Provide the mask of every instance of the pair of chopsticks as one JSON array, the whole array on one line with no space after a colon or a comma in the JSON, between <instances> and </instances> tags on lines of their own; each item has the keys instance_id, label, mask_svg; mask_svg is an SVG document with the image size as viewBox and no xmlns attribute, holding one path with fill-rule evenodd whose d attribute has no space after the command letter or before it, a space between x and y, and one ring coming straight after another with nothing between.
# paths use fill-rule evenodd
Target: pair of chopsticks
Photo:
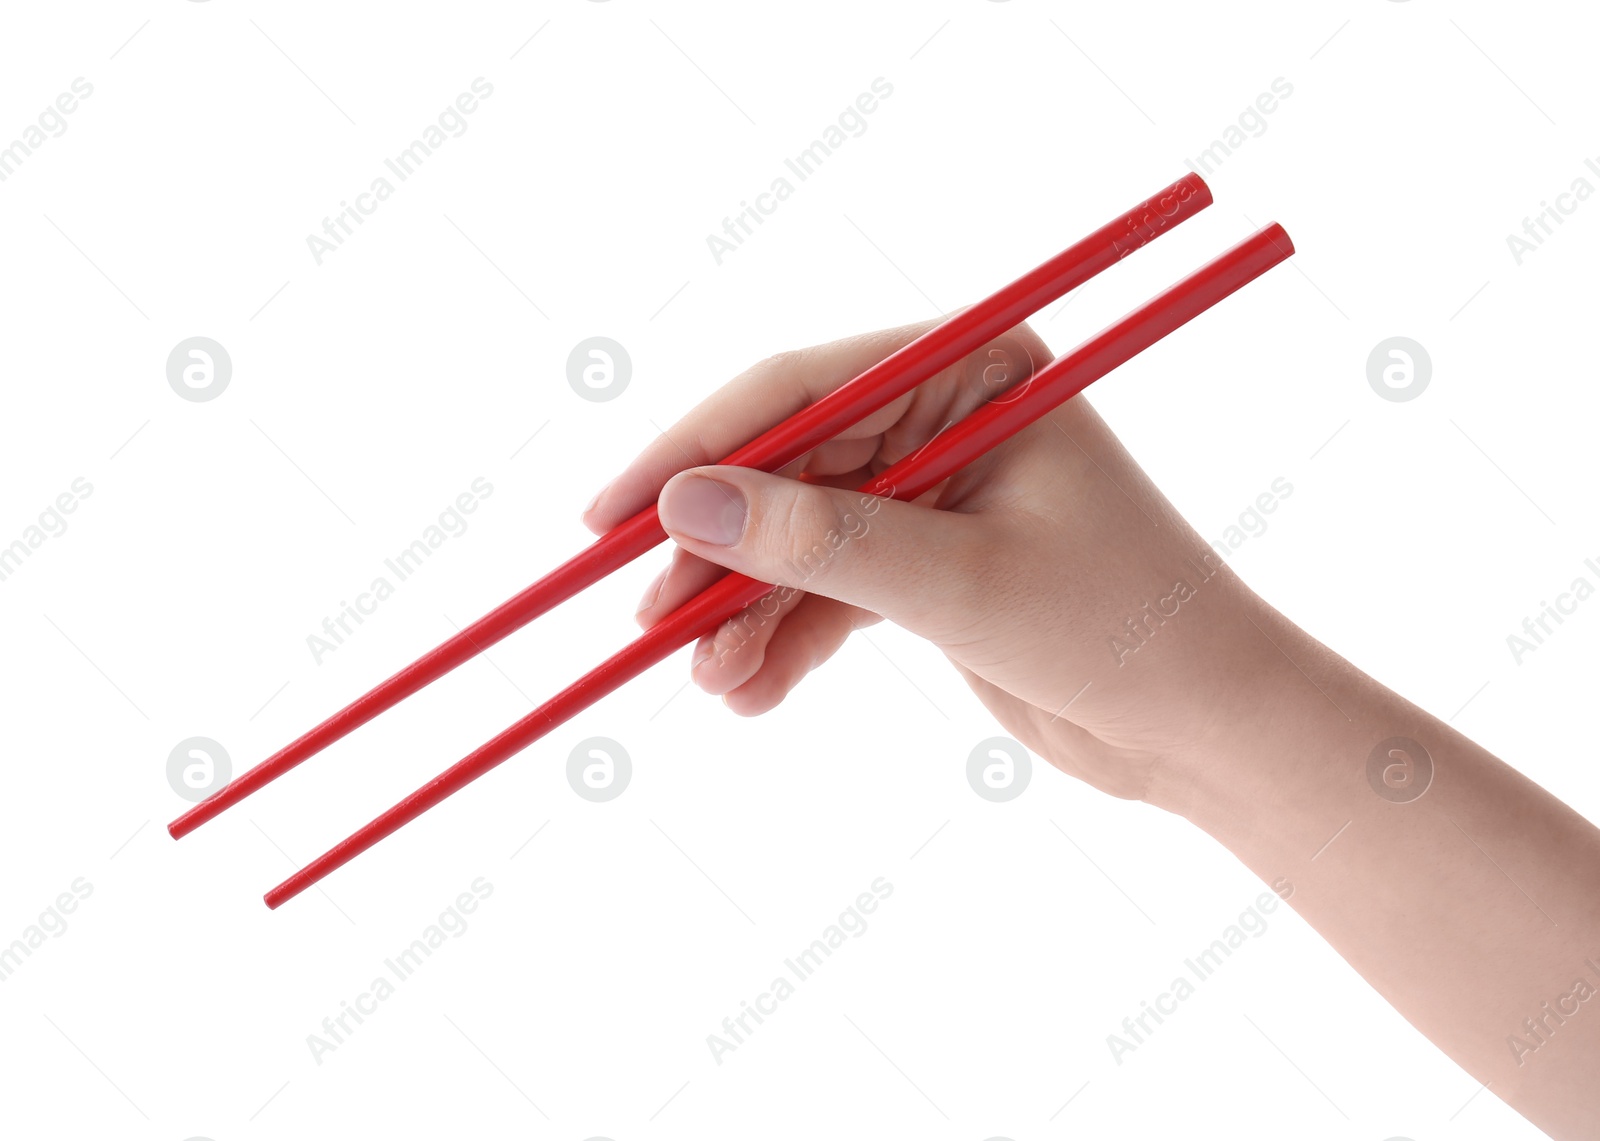
<instances>
[{"instance_id":1,"label":"pair of chopsticks","mask_svg":"<svg viewBox=\"0 0 1600 1141\"><path fill-rule=\"evenodd\" d=\"M766 432L722 461L776 472L985 344L1212 203L1210 190L1199 176L1191 173L992 295L952 316L808 408ZM1283 227L1272 222L946 430L860 488L863 493L909 501L929 491L978 457L1294 253ZM653 504L599 538L586 549L177 818L167 830L179 839L362 725L667 538ZM730 573L593 670L273 888L264 899L274 909L683 646L708 633L774 588L740 574Z\"/></svg>"}]
</instances>

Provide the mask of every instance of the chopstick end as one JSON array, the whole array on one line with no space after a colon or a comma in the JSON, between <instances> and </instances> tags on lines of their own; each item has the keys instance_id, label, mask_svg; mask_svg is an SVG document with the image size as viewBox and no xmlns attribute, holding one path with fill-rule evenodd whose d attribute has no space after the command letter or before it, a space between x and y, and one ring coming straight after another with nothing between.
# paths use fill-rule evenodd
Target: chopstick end
<instances>
[{"instance_id":1,"label":"chopstick end","mask_svg":"<svg viewBox=\"0 0 1600 1141\"><path fill-rule=\"evenodd\" d=\"M1292 238L1280 223L1274 221L1267 224L1260 231L1286 258L1295 254L1296 250Z\"/></svg>"}]
</instances>

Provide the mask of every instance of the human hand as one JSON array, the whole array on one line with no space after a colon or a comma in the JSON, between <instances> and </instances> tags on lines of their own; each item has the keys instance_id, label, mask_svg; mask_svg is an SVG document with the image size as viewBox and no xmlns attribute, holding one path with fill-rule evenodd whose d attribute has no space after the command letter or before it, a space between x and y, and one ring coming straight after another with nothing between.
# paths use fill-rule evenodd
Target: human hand
<instances>
[{"instance_id":1,"label":"human hand","mask_svg":"<svg viewBox=\"0 0 1600 1141\"><path fill-rule=\"evenodd\" d=\"M1600 1020L1562 1029L1559 1050L1545 1050L1519 1012L1545 1009L1599 939L1600 830L1448 725L1371 679L1248 591L1162 496L1080 394L911 504L851 491L1048 362L1048 349L1022 325L776 474L709 464L894 351L929 327L921 324L776 356L746 371L656 440L585 512L587 525L604 532L658 498L662 524L679 546L638 613L648 627L730 569L780 587L697 645L692 678L743 715L769 710L861 626L886 618L935 643L1010 733L1061 769L1119 797L1140 798L1191 819L1271 885L1404 1015L1482 1083L1556 1137L1595 1137L1600 1118L1591 1075L1600 1049ZM1375 792L1369 767L1374 745L1397 737L1422 743L1436 778L1424 801L1399 804ZM1508 868L1485 856L1489 847L1506 855Z\"/></svg>"},{"instance_id":2,"label":"human hand","mask_svg":"<svg viewBox=\"0 0 1600 1141\"><path fill-rule=\"evenodd\" d=\"M1016 328L774 475L739 467L704 467L851 378L933 326L931 321L775 356L743 372L652 443L585 511L585 524L602 533L658 498L662 525L678 544L669 566L645 593L638 620L651 626L730 569L784 588L732 619L696 647L691 676L741 715L764 713L838 649L853 630L886 618L936 644L1007 730L1057 767L1117 796L1149 799L1180 812L1202 741L1223 712L1243 707L1237 680L1250 675L1264 645L1244 618L1261 606L1159 492L1081 396L1075 397L913 504L877 499L852 491L988 400L1014 390L1052 356L1029 326Z\"/></svg>"}]
</instances>

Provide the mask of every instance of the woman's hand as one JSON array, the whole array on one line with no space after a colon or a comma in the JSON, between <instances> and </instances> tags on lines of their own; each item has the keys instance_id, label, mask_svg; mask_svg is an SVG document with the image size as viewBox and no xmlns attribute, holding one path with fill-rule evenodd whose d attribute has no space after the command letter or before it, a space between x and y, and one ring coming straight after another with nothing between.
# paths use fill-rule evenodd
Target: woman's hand
<instances>
[{"instance_id":1,"label":"woman's hand","mask_svg":"<svg viewBox=\"0 0 1600 1141\"><path fill-rule=\"evenodd\" d=\"M1034 331L1021 325L775 475L734 467L703 467L839 386L931 327L929 322L775 356L747 370L671 428L600 494L584 515L590 528L604 532L660 496L661 522L680 548L646 593L638 617L648 627L700 591L728 568L789 590L746 611L696 647L692 678L742 715L767 711L838 649L853 630L886 618L937 644L1007 730L1054 765L1116 796L1155 799L1177 809L1189 780L1182 760L1220 714L1237 705L1237 670L1269 648L1245 618L1259 604L1179 516L1080 395L912 504L865 497L852 491L988 400L1018 386L1052 357Z\"/></svg>"}]
</instances>

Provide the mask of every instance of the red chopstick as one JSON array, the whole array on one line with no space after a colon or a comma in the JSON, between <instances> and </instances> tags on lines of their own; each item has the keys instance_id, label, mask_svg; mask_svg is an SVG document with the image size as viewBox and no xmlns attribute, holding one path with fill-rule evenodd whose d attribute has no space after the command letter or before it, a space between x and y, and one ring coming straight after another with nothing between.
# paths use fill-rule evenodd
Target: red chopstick
<instances>
[{"instance_id":1,"label":"red chopstick","mask_svg":"<svg viewBox=\"0 0 1600 1141\"><path fill-rule=\"evenodd\" d=\"M1190 173L986 299L964 309L801 412L773 428L724 459L722 463L776 471L918 385L1212 203L1212 196L1201 177ZM245 772L171 822L167 829L175 839L183 836L543 614L665 540L654 504L605 534L573 558L465 628L265 760Z\"/></svg>"},{"instance_id":2,"label":"red chopstick","mask_svg":"<svg viewBox=\"0 0 1600 1141\"><path fill-rule=\"evenodd\" d=\"M1294 248L1284 229L1274 222L1209 262L1033 376L1018 389L1002 394L863 486L862 493L913 500L1138 353L1290 256ZM276 908L327 875L687 643L712 630L772 589L771 585L731 573L640 636L627 647L279 884L264 896L269 908Z\"/></svg>"}]
</instances>

